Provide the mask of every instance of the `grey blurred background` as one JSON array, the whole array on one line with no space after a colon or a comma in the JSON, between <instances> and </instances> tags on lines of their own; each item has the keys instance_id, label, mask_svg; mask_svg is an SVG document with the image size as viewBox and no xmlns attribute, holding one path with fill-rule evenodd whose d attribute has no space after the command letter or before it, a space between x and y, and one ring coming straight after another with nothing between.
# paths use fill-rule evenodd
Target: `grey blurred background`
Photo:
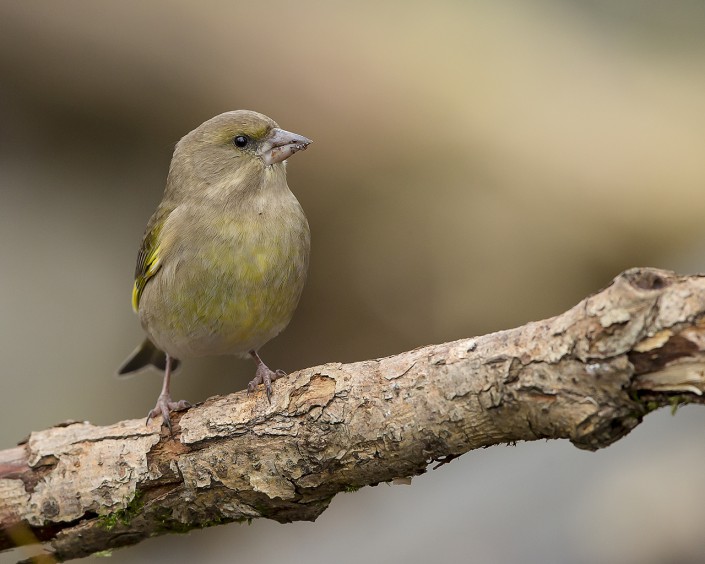
<instances>
[{"instance_id":1,"label":"grey blurred background","mask_svg":"<svg viewBox=\"0 0 705 564\"><path fill-rule=\"evenodd\" d=\"M294 321L263 353L269 365L291 370L330 361L355 361L515 326L562 312L627 268L641 264L697 273L705 263L705 5L701 0L666 2L635 0L463 2L80 2L0 2L0 350L2 354L0 448L10 447L30 432L70 418L104 424L145 415L157 396L161 377L156 373L119 381L112 373L143 336L129 305L134 261L145 223L161 197L173 145L184 134L214 114L241 107L258 110L316 142L289 164L289 183L307 212L314 237L310 279ZM114 553L111 562L307 562L684 563L705 562L705 409L684 408L674 418L664 410L651 415L632 434L603 452L585 454L565 442L523 444L473 452L404 486L380 486L338 496L315 524L258 522L160 538ZM187 362L173 383L174 397L197 401L243 388L252 375L252 364L230 358ZM20 556L4 554L2 564Z\"/></svg>"}]
</instances>

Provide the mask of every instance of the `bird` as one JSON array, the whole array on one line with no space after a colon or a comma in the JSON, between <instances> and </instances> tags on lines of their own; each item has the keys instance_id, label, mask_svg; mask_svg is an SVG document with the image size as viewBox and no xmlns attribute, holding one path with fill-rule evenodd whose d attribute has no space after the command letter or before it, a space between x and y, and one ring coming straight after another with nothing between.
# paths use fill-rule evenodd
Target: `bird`
<instances>
[{"instance_id":1,"label":"bird","mask_svg":"<svg viewBox=\"0 0 705 564\"><path fill-rule=\"evenodd\" d=\"M311 139L282 129L268 116L249 110L227 111L208 120L183 137L175 146L162 200L148 222L137 257L132 296L132 306L147 336L117 371L119 375L130 374L151 366L163 371L163 385L154 408L149 411L146 423L161 415L163 425L171 431L170 412L188 409L192 405L185 400L173 401L170 392L170 377L182 359L205 356L228 355L253 358L256 366L255 376L247 385L248 395L262 385L271 404L272 382L287 374L281 370L272 370L261 360L258 350L287 326L298 304L307 275L310 249L310 229L304 211L286 182L286 159L310 146Z\"/></svg>"}]
</instances>

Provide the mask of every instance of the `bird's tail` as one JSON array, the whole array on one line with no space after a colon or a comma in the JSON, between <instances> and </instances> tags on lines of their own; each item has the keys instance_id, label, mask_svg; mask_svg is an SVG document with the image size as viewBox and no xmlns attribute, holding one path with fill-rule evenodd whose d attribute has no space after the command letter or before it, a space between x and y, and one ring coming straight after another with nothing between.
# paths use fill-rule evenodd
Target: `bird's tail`
<instances>
[{"instance_id":1,"label":"bird's tail","mask_svg":"<svg viewBox=\"0 0 705 564\"><path fill-rule=\"evenodd\" d=\"M166 366L166 354L155 346L147 337L130 355L117 372L118 376L125 376L139 371L150 366L154 367L163 372ZM172 358L172 371L178 367L179 361Z\"/></svg>"}]
</instances>

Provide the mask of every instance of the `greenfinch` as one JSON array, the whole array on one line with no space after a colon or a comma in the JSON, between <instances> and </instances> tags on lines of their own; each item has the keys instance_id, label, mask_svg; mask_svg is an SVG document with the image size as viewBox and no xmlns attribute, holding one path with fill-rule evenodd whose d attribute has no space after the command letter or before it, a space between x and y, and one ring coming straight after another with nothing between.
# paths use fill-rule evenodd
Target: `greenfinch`
<instances>
[{"instance_id":1,"label":"greenfinch","mask_svg":"<svg viewBox=\"0 0 705 564\"><path fill-rule=\"evenodd\" d=\"M129 374L151 365L164 371L163 385L155 407L148 413L147 422L161 414L164 426L171 428L169 411L190 408L187 401L173 401L170 394L170 378L180 359L214 355L233 355L253 358L256 364L255 378L248 384L248 394L262 383L271 402L271 382L286 374L282 370L272 371L261 359L257 351L287 326L299 301L307 274L310 244L309 226L301 206L288 187L286 176L286 159L307 147L312 141L303 136L283 130L271 119L257 112L238 110L221 114L207 121L183 137L175 147L163 198L149 221L138 254L131 302L148 337L119 369L119 374Z\"/></svg>"}]
</instances>

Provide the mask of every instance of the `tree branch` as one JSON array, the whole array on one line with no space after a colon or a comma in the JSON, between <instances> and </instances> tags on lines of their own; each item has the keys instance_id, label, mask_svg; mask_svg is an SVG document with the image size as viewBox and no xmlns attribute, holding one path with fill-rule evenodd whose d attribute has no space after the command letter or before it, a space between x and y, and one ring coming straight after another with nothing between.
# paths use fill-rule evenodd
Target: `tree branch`
<instances>
[{"instance_id":1,"label":"tree branch","mask_svg":"<svg viewBox=\"0 0 705 564\"><path fill-rule=\"evenodd\" d=\"M432 461L444 462L476 448L501 443L549 438L566 438L581 449L595 450L613 443L639 424L645 414L661 406L705 402L705 278L651 269L632 269L618 276L610 286L557 317L481 337L425 347L386 358L347 364L330 364L302 370L276 382L271 406L262 392L215 397L174 417L174 436L165 435L157 422L145 427L143 420L130 420L99 428L86 423L71 423L34 433L20 446L0 452L0 522L6 534L0 536L0 548L6 549L21 541L48 542L57 560L62 561L137 542L151 536L264 516L282 522L316 519L338 492L421 474Z\"/></svg>"}]
</instances>

